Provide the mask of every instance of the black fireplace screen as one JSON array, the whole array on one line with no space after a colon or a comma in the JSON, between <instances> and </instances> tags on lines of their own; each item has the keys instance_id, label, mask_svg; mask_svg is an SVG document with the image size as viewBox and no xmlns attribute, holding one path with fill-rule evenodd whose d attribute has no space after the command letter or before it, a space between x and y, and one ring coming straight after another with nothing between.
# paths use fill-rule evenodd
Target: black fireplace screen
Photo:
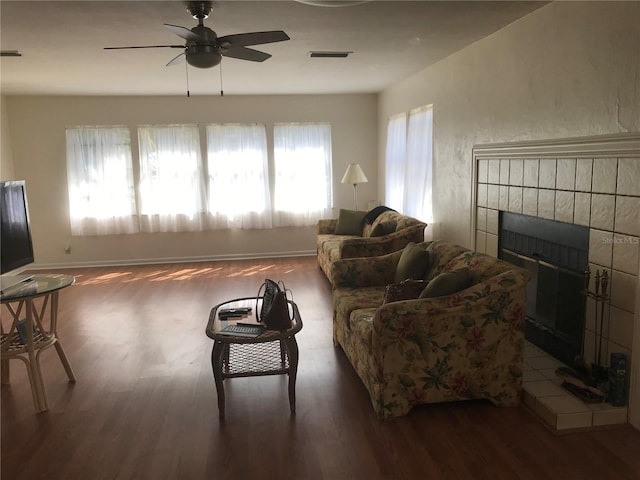
<instances>
[{"instance_id":1,"label":"black fireplace screen","mask_svg":"<svg viewBox=\"0 0 640 480\"><path fill-rule=\"evenodd\" d=\"M585 280L584 273L588 264L589 228L581 226L506 212L500 212L499 257L524 268L532 273L532 278L527 288L527 319L525 327L525 338L565 364L572 365L576 356L582 354L586 297L584 295Z\"/></svg>"}]
</instances>

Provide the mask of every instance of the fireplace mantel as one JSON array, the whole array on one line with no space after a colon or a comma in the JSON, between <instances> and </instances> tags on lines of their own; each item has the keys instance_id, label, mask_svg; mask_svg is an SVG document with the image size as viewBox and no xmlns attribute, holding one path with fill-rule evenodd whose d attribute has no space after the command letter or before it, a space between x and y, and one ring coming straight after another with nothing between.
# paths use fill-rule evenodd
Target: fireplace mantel
<instances>
[{"instance_id":1,"label":"fireplace mantel","mask_svg":"<svg viewBox=\"0 0 640 480\"><path fill-rule=\"evenodd\" d=\"M610 352L624 352L631 358L631 385L629 399L630 422L640 429L640 290L638 286L640 244L640 133L480 145L473 147L472 199L472 241L476 250L498 257L499 211L506 211L590 227L589 262L591 270L606 269L611 277L611 305L607 313L605 340L607 359ZM585 335L593 337L595 328L593 318L588 315ZM593 360L594 352L587 348L594 343L587 338L585 356Z\"/></svg>"},{"instance_id":2,"label":"fireplace mantel","mask_svg":"<svg viewBox=\"0 0 640 480\"><path fill-rule=\"evenodd\" d=\"M475 160L486 158L570 158L594 156L599 157L622 156L637 157L640 153L640 133L635 133L572 138L564 139L555 139L540 141L530 141L475 145L473 149L473 155Z\"/></svg>"}]
</instances>

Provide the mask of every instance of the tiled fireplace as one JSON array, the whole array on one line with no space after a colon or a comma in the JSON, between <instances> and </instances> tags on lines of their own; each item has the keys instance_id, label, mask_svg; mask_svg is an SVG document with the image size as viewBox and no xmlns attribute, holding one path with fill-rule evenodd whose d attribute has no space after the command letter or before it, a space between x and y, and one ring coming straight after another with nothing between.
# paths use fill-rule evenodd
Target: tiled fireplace
<instances>
[{"instance_id":1,"label":"tiled fireplace","mask_svg":"<svg viewBox=\"0 0 640 480\"><path fill-rule=\"evenodd\" d=\"M594 273L607 271L610 281L610 305L605 305L601 363L607 367L611 352L623 352L629 359L629 376L638 374L638 367L634 372L632 352L640 349L640 312L636 312L636 303L640 248L640 136L636 134L549 141L487 145L474 148L474 185L475 215L472 220L475 233L475 250L498 257L500 212L508 212L580 226L588 227L588 264L592 274L590 287L594 288ZM580 405L572 401L575 397L565 400L552 397L569 395L556 386L561 382L546 371L543 377L536 369L525 369L525 399L537 411L535 404L549 398L551 406L539 406L545 413L542 417L549 423L569 425L569 429L603 424L602 416L596 421L585 407L577 408L579 415L572 415L570 421L549 420L554 405L561 405L566 411L567 405ZM587 301L584 337L584 357L587 362L595 361L598 345L594 302ZM620 422L621 415L619 410L607 417ZM542 351L529 344L528 351L538 354ZM549 356L548 363L559 362ZM632 391L631 402L637 401Z\"/></svg>"}]
</instances>

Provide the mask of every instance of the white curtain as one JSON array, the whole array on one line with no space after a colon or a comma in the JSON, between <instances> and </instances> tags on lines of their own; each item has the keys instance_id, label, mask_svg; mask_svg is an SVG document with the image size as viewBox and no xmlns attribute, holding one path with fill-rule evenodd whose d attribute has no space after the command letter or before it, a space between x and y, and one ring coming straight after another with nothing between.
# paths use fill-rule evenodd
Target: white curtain
<instances>
[{"instance_id":1,"label":"white curtain","mask_svg":"<svg viewBox=\"0 0 640 480\"><path fill-rule=\"evenodd\" d=\"M403 213L412 216L428 223L432 222L432 171L433 131L433 109L431 105L411 111L409 115L407 138L407 166L405 174L405 183Z\"/></svg>"},{"instance_id":2,"label":"white curtain","mask_svg":"<svg viewBox=\"0 0 640 480\"><path fill-rule=\"evenodd\" d=\"M83 127L66 129L67 153L67 171L71 232L73 236L133 233L138 231L135 202L135 194L132 169L131 146L129 129L122 127Z\"/></svg>"},{"instance_id":3,"label":"white curtain","mask_svg":"<svg viewBox=\"0 0 640 480\"><path fill-rule=\"evenodd\" d=\"M391 117L388 122L387 128L387 132L385 164L385 205L399 211L403 211L405 173L406 169L407 116L405 112Z\"/></svg>"},{"instance_id":4,"label":"white curtain","mask_svg":"<svg viewBox=\"0 0 640 480\"><path fill-rule=\"evenodd\" d=\"M264 125L227 125L207 125L207 141L209 184L209 207L211 226L215 228L268 228L272 227L271 212L271 203L269 185L266 131Z\"/></svg>"},{"instance_id":5,"label":"white curtain","mask_svg":"<svg viewBox=\"0 0 640 480\"><path fill-rule=\"evenodd\" d=\"M147 126L138 128L140 171L139 187L141 222L141 229L146 232L164 232L197 231L202 230L204 214L203 176L198 127L194 125L169 125L167 126Z\"/></svg>"},{"instance_id":6,"label":"white curtain","mask_svg":"<svg viewBox=\"0 0 640 480\"><path fill-rule=\"evenodd\" d=\"M276 226L293 226L314 225L318 219L330 216L332 207L331 128L330 124L277 124L274 128L275 193L274 206L274 222Z\"/></svg>"}]
</instances>

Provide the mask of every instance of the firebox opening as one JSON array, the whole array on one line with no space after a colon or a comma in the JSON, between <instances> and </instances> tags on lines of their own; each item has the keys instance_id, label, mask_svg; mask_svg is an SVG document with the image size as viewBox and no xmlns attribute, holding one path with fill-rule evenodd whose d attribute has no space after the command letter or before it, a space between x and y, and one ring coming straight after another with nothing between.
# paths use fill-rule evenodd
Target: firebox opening
<instances>
[{"instance_id":1,"label":"firebox opening","mask_svg":"<svg viewBox=\"0 0 640 480\"><path fill-rule=\"evenodd\" d=\"M581 226L523 215L500 211L499 257L532 272L532 278L527 288L527 317L525 327L525 338L532 343L567 365L573 365L576 357L583 355L583 344L586 298L584 294L585 286L585 272L588 262L589 228Z\"/></svg>"}]
</instances>

